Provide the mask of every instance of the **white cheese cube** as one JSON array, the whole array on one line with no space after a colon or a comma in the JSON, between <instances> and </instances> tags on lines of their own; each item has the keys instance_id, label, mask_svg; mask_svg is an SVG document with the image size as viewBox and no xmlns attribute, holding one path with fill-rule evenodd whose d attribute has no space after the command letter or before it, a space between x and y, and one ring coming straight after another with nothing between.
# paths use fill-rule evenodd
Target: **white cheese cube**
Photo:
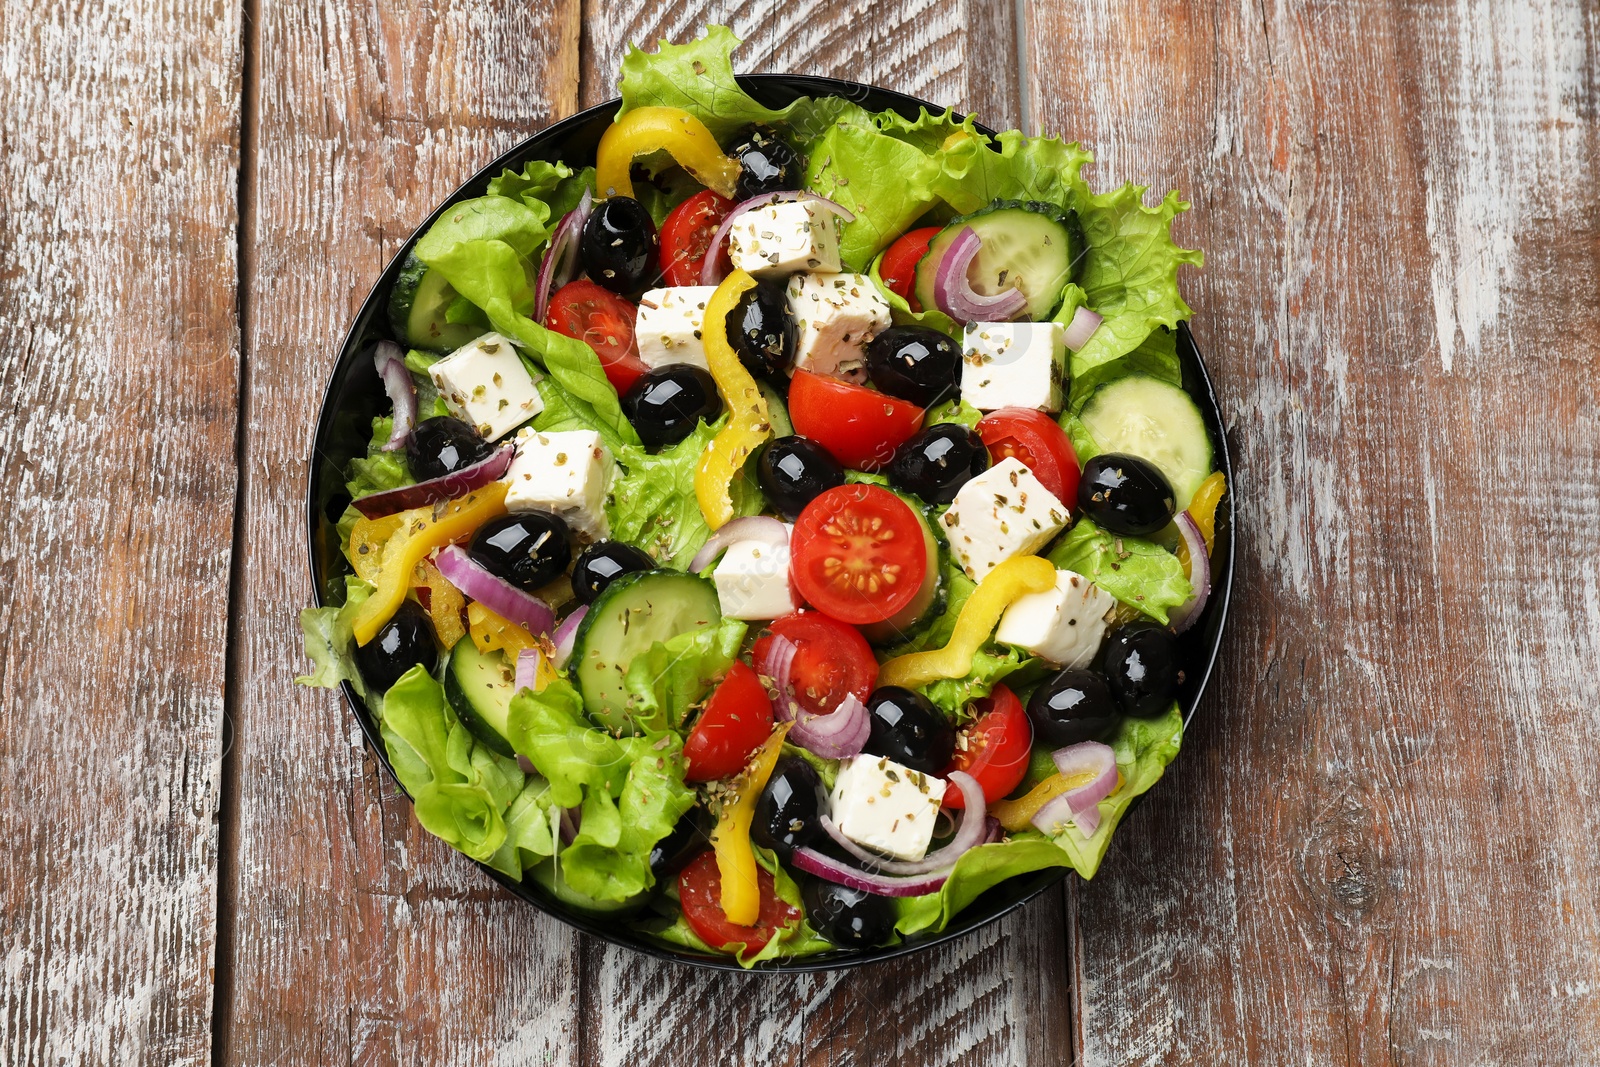
<instances>
[{"instance_id":1,"label":"white cheese cube","mask_svg":"<svg viewBox=\"0 0 1600 1067\"><path fill-rule=\"evenodd\" d=\"M771 204L745 212L729 225L728 248L733 266L759 277L772 277L804 271L839 271L840 263L836 216L809 201L792 201Z\"/></svg>"},{"instance_id":2,"label":"white cheese cube","mask_svg":"<svg viewBox=\"0 0 1600 1067\"><path fill-rule=\"evenodd\" d=\"M1065 669L1085 668L1093 661L1107 628L1105 616L1116 603L1115 599L1084 576L1070 570L1057 569L1055 587L1045 592L1023 595L1008 607L995 633L996 642L1013 645Z\"/></svg>"},{"instance_id":3,"label":"white cheese cube","mask_svg":"<svg viewBox=\"0 0 1600 1067\"><path fill-rule=\"evenodd\" d=\"M484 438L493 441L540 413L544 406L534 380L519 357L512 341L503 335L492 332L483 335L437 362L428 371L451 414L473 425Z\"/></svg>"},{"instance_id":4,"label":"white cheese cube","mask_svg":"<svg viewBox=\"0 0 1600 1067\"><path fill-rule=\"evenodd\" d=\"M795 369L858 382L865 379L863 346L891 324L890 307L868 275L847 273L792 275L787 287L791 313L797 327Z\"/></svg>"},{"instance_id":5,"label":"white cheese cube","mask_svg":"<svg viewBox=\"0 0 1600 1067\"><path fill-rule=\"evenodd\" d=\"M1054 322L1020 322L1012 323L973 323L965 328L960 398L983 412L1006 407L1021 407L1056 413L1062 406L1061 378L1065 358L1064 329Z\"/></svg>"},{"instance_id":6,"label":"white cheese cube","mask_svg":"<svg viewBox=\"0 0 1600 1067\"><path fill-rule=\"evenodd\" d=\"M527 427L516 436L516 455L503 480L508 486L506 506L510 512L547 511L561 516L581 539L592 541L603 539L610 533L604 503L615 468L614 459L595 431L568 431L541 433Z\"/></svg>"},{"instance_id":7,"label":"white cheese cube","mask_svg":"<svg viewBox=\"0 0 1600 1067\"><path fill-rule=\"evenodd\" d=\"M885 757L862 755L842 761L830 799L831 818L844 836L858 844L895 859L913 861L924 858L933 834L935 819L948 785L944 779L909 769Z\"/></svg>"},{"instance_id":8,"label":"white cheese cube","mask_svg":"<svg viewBox=\"0 0 1600 1067\"><path fill-rule=\"evenodd\" d=\"M742 620L771 620L795 611L800 607L792 592L789 577L791 555L789 545L774 546L768 541L754 541L735 542L727 549L712 575L718 594L723 615ZM792 525L784 525L792 532Z\"/></svg>"},{"instance_id":9,"label":"white cheese cube","mask_svg":"<svg viewBox=\"0 0 1600 1067\"><path fill-rule=\"evenodd\" d=\"M648 290L639 302L635 333L639 356L651 368L677 363L691 364L709 370L701 333L707 303L716 286L688 286Z\"/></svg>"},{"instance_id":10,"label":"white cheese cube","mask_svg":"<svg viewBox=\"0 0 1600 1067\"><path fill-rule=\"evenodd\" d=\"M1014 556L1034 553L1048 543L1068 522L1069 507L1054 496L1019 459L1009 457L962 485L949 509L940 517L952 550L968 576L979 582L1003 561Z\"/></svg>"}]
</instances>

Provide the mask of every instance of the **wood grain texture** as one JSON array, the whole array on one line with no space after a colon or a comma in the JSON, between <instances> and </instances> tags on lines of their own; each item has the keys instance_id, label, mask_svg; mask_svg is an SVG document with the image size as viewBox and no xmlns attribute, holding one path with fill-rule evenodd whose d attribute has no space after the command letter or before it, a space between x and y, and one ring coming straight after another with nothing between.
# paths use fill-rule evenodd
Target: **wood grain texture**
<instances>
[{"instance_id":1,"label":"wood grain texture","mask_svg":"<svg viewBox=\"0 0 1600 1067\"><path fill-rule=\"evenodd\" d=\"M1178 229L1211 257L1187 282L1200 342L1218 379L1236 453L1240 548L1232 628L1215 689L1169 778L1125 829L1098 879L1074 891L1078 1053L1083 1064L1574 1064L1600 1061L1600 852L1593 837L1600 579L1590 548L1600 531L1600 422L1596 418L1600 207L1589 175L1596 161L1596 13L1578 3L1088 4L1081 10L1033 4L1027 22L1035 119L1094 146L1100 187L1127 179L1186 189L1196 208Z\"/></svg>"},{"instance_id":2,"label":"wood grain texture","mask_svg":"<svg viewBox=\"0 0 1600 1067\"><path fill-rule=\"evenodd\" d=\"M558 1064L574 1062L578 982L576 941L567 929L507 897L471 864L425 833L364 747L354 719L335 695L292 685L302 665L295 615L312 597L302 549L306 442L339 341L357 307L403 239L456 184L522 137L573 110L577 88L578 11L574 1L482 3L473 0L347 5L263 1L253 21L257 76L249 109L255 118L246 159L248 297L245 309L248 435L239 643L233 677L239 693L237 851L227 895L234 907L223 1063L265 1065Z\"/></svg>"},{"instance_id":3,"label":"wood grain texture","mask_svg":"<svg viewBox=\"0 0 1600 1067\"><path fill-rule=\"evenodd\" d=\"M239 53L238 12L227 6L138 0L127 3L0 3L0 371L0 470L11 516L0 539L0 618L0 1064L196 1065L208 1063L219 792L238 357L234 312Z\"/></svg>"}]
</instances>

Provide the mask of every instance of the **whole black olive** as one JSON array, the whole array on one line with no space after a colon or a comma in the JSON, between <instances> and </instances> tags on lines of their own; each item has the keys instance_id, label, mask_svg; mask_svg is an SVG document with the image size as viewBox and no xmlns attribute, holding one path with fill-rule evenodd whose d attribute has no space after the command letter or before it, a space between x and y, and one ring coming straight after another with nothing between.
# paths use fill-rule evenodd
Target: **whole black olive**
<instances>
[{"instance_id":1,"label":"whole black olive","mask_svg":"<svg viewBox=\"0 0 1600 1067\"><path fill-rule=\"evenodd\" d=\"M1175 697L1183 676L1177 665L1176 639L1171 631L1152 621L1141 620L1126 624L1111 634L1103 654L1102 669L1109 689L1125 713L1141 717L1154 717L1166 711Z\"/></svg>"},{"instance_id":2,"label":"whole black olive","mask_svg":"<svg viewBox=\"0 0 1600 1067\"><path fill-rule=\"evenodd\" d=\"M872 691L867 702L870 718L870 735L863 751L875 755L884 756L911 769L927 773L940 773L948 766L955 753L956 731L946 716L927 699L911 690L897 686L885 686Z\"/></svg>"},{"instance_id":3,"label":"whole black olive","mask_svg":"<svg viewBox=\"0 0 1600 1067\"><path fill-rule=\"evenodd\" d=\"M786 289L782 283L766 279L741 294L735 307L727 315L725 326L728 339L746 369L759 378L773 378L781 375L793 359L797 332L795 323L790 313Z\"/></svg>"},{"instance_id":4,"label":"whole black olive","mask_svg":"<svg viewBox=\"0 0 1600 1067\"><path fill-rule=\"evenodd\" d=\"M990 457L987 447L976 432L960 424L941 423L918 432L897 449L887 471L891 484L935 504L949 504L964 484L988 468Z\"/></svg>"},{"instance_id":5,"label":"whole black olive","mask_svg":"<svg viewBox=\"0 0 1600 1067\"><path fill-rule=\"evenodd\" d=\"M699 420L714 421L723 409L714 379L708 371L690 364L670 364L649 371L636 380L623 396L621 402L623 410L645 444L651 447L661 447L677 443L694 431Z\"/></svg>"},{"instance_id":6,"label":"whole black olive","mask_svg":"<svg viewBox=\"0 0 1600 1067\"><path fill-rule=\"evenodd\" d=\"M820 818L825 808L825 796L818 773L808 762L796 756L784 756L777 761L766 786L757 801L750 832L752 840L786 858L796 849L811 844L821 834Z\"/></svg>"},{"instance_id":7,"label":"whole black olive","mask_svg":"<svg viewBox=\"0 0 1600 1067\"><path fill-rule=\"evenodd\" d=\"M757 462L758 479L763 491L774 507L789 520L794 520L811 500L827 490L845 484L844 468L819 444L803 436L791 435L773 440L764 447Z\"/></svg>"},{"instance_id":8,"label":"whole black olive","mask_svg":"<svg viewBox=\"0 0 1600 1067\"><path fill-rule=\"evenodd\" d=\"M475 428L463 420L450 416L436 416L417 423L405 447L411 473L419 482L441 477L480 461L488 456L496 447L478 434Z\"/></svg>"},{"instance_id":9,"label":"whole black olive","mask_svg":"<svg viewBox=\"0 0 1600 1067\"><path fill-rule=\"evenodd\" d=\"M1176 512L1174 493L1168 480L1154 465L1139 457L1120 453L1103 453L1086 462L1078 487L1077 500L1079 508L1095 523L1109 532L1127 536L1144 536L1161 530L1171 522Z\"/></svg>"},{"instance_id":10,"label":"whole black olive","mask_svg":"<svg viewBox=\"0 0 1600 1067\"><path fill-rule=\"evenodd\" d=\"M745 128L735 135L734 144L727 154L739 162L741 170L736 186L735 199L741 201L761 194L798 188L805 168L799 154L770 127L756 124Z\"/></svg>"},{"instance_id":11,"label":"whole black olive","mask_svg":"<svg viewBox=\"0 0 1600 1067\"><path fill-rule=\"evenodd\" d=\"M580 259L590 279L605 288L618 293L628 293L641 289L657 270L659 240L655 223L648 211L637 199L615 196L598 202L585 223L579 244Z\"/></svg>"},{"instance_id":12,"label":"whole black olive","mask_svg":"<svg viewBox=\"0 0 1600 1067\"><path fill-rule=\"evenodd\" d=\"M810 878L802 889L802 898L808 920L821 936L835 945L844 948L864 948L884 943L892 933L896 919L896 909L891 898L853 889L817 878Z\"/></svg>"},{"instance_id":13,"label":"whole black olive","mask_svg":"<svg viewBox=\"0 0 1600 1067\"><path fill-rule=\"evenodd\" d=\"M591 604L614 579L624 574L654 569L655 561L643 551L624 542L607 540L593 543L579 555L571 576L571 582L576 599L583 604Z\"/></svg>"},{"instance_id":14,"label":"whole black olive","mask_svg":"<svg viewBox=\"0 0 1600 1067\"><path fill-rule=\"evenodd\" d=\"M672 831L653 846L649 855L650 868L658 883L677 875L690 860L706 850L714 825L705 809L697 806L681 817Z\"/></svg>"},{"instance_id":15,"label":"whole black olive","mask_svg":"<svg viewBox=\"0 0 1600 1067\"><path fill-rule=\"evenodd\" d=\"M527 510L488 521L473 534L467 550L470 557L490 572L521 588L530 592L552 581L565 572L572 560L571 531L564 519L549 512Z\"/></svg>"},{"instance_id":16,"label":"whole black olive","mask_svg":"<svg viewBox=\"0 0 1600 1067\"><path fill-rule=\"evenodd\" d=\"M387 692L412 666L420 664L430 673L437 665L438 651L431 622L426 612L415 601L405 600L391 618L366 645L357 646L354 653L355 663L369 689L379 693Z\"/></svg>"},{"instance_id":17,"label":"whole black olive","mask_svg":"<svg viewBox=\"0 0 1600 1067\"><path fill-rule=\"evenodd\" d=\"M866 367L872 382L883 392L926 408L959 392L962 360L961 346L951 337L935 329L917 326L892 326L876 336L866 347Z\"/></svg>"},{"instance_id":18,"label":"whole black olive","mask_svg":"<svg viewBox=\"0 0 1600 1067\"><path fill-rule=\"evenodd\" d=\"M1105 741L1116 731L1120 717L1120 711L1105 680L1099 675L1084 669L1067 669L1048 679L1035 690L1027 706L1027 713L1032 721L1036 740L1048 746L1061 747L1088 740Z\"/></svg>"}]
</instances>

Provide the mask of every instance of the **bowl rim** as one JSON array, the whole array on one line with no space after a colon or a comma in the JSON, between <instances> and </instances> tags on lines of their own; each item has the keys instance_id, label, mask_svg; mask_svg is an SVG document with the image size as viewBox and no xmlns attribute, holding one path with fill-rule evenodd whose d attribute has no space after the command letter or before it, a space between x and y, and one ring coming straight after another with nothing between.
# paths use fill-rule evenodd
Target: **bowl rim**
<instances>
[{"instance_id":1,"label":"bowl rim","mask_svg":"<svg viewBox=\"0 0 1600 1067\"><path fill-rule=\"evenodd\" d=\"M516 881L480 862L468 860L519 899L563 923L605 941L659 959L688 966L742 973L788 973L839 970L901 958L965 936L1011 913L1066 878L1073 869L1063 866L1016 876L986 890L979 899L1014 885L1011 898L964 923L958 915L943 931L868 950L838 950L800 958L764 961L746 969L731 957L677 950L624 926L569 909L530 880ZM327 606L317 546L321 517L319 461L339 407L335 402L356 349L363 347L370 324L384 311L392 275L423 234L456 202L481 194L488 181L505 169L539 156L539 150L581 130L619 107L621 98L612 98L534 131L497 156L454 189L413 231L384 265L358 310L352 315L328 374L308 448L305 497L307 561L316 607ZM1217 522L1226 549L1220 562L1213 556L1213 592L1204 614L1213 618L1183 715L1186 734L1215 669L1227 624L1234 571L1234 477L1222 413L1209 371L1186 321L1176 331L1187 393L1201 404L1212 434L1217 469L1223 472L1229 484ZM870 110L894 109L913 118L922 107L935 114L947 110L914 96L867 83L812 75L764 73L737 75L739 85L764 102L780 97L832 95L879 104ZM395 773L372 714L347 680L340 685L344 702L355 718L375 759L406 798L411 799ZM995 131L977 122L977 130L992 137Z\"/></svg>"}]
</instances>

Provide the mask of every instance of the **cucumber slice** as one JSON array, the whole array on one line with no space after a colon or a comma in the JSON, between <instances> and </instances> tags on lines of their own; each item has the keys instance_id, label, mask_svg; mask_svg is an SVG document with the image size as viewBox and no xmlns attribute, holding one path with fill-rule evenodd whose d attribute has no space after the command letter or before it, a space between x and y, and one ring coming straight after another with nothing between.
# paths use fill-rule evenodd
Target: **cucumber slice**
<instances>
[{"instance_id":1,"label":"cucumber slice","mask_svg":"<svg viewBox=\"0 0 1600 1067\"><path fill-rule=\"evenodd\" d=\"M626 575L613 581L593 603L576 633L570 668L575 682L584 699L586 712L596 721L613 730L631 730L623 677L633 659L656 643L721 621L720 605L714 585L705 579L676 571L647 571Z\"/></svg>"},{"instance_id":2,"label":"cucumber slice","mask_svg":"<svg viewBox=\"0 0 1600 1067\"><path fill-rule=\"evenodd\" d=\"M1182 388L1150 376L1134 375L1104 384L1091 395L1078 417L1103 451L1136 455L1153 463L1170 481L1179 510L1186 508L1200 484L1212 472L1213 450L1211 439L1199 408Z\"/></svg>"},{"instance_id":3,"label":"cucumber slice","mask_svg":"<svg viewBox=\"0 0 1600 1067\"><path fill-rule=\"evenodd\" d=\"M510 702L514 693L514 674L504 655L498 652L482 653L469 637L463 637L453 646L444 674L444 688L447 699L458 718L477 739L502 756L514 758L516 754L508 738L507 729Z\"/></svg>"},{"instance_id":4,"label":"cucumber slice","mask_svg":"<svg viewBox=\"0 0 1600 1067\"><path fill-rule=\"evenodd\" d=\"M792 436L795 432L785 402L776 389L767 382L763 381L758 383L758 387L768 406L769 420L774 437Z\"/></svg>"},{"instance_id":5,"label":"cucumber slice","mask_svg":"<svg viewBox=\"0 0 1600 1067\"><path fill-rule=\"evenodd\" d=\"M539 863L528 872L534 882L565 906L594 916L621 917L640 911L649 899L649 892L621 901L602 901L580 893L569 885L557 867L558 859L553 857Z\"/></svg>"},{"instance_id":6,"label":"cucumber slice","mask_svg":"<svg viewBox=\"0 0 1600 1067\"><path fill-rule=\"evenodd\" d=\"M428 267L412 252L408 257L392 289L388 306L389 321L395 336L411 347L449 353L467 344L486 331L486 327L474 322L449 322L447 315L459 296L441 273Z\"/></svg>"},{"instance_id":7,"label":"cucumber slice","mask_svg":"<svg viewBox=\"0 0 1600 1067\"><path fill-rule=\"evenodd\" d=\"M1080 272L1087 243L1077 213L1040 202L998 201L988 207L955 219L936 236L915 269L915 292L924 309L937 308L934 282L940 261L961 230L969 225L983 242L967 271L974 292L992 296L1010 288L1019 288L1028 298L1025 318L1044 322L1060 302L1063 290Z\"/></svg>"}]
</instances>

